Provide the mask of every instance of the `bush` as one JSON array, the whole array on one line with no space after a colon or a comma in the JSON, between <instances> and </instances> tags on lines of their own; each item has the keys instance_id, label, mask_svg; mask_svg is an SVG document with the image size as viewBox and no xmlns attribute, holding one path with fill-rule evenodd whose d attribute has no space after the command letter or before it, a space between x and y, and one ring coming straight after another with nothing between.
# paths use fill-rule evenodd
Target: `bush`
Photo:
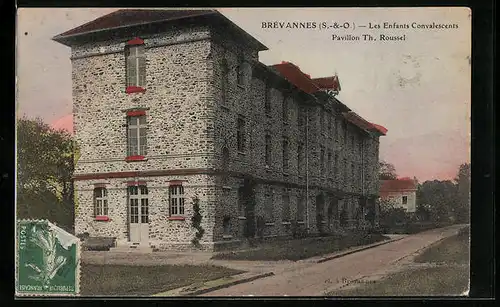
<instances>
[{"instance_id":1,"label":"bush","mask_svg":"<svg viewBox=\"0 0 500 307\"><path fill-rule=\"evenodd\" d=\"M205 231L201 225L202 218L201 211L199 204L199 200L196 196L194 199L193 197L193 209L194 213L191 219L192 225L193 228L196 229L195 237L191 241L194 246L196 247L200 247L200 240L203 236Z\"/></svg>"}]
</instances>

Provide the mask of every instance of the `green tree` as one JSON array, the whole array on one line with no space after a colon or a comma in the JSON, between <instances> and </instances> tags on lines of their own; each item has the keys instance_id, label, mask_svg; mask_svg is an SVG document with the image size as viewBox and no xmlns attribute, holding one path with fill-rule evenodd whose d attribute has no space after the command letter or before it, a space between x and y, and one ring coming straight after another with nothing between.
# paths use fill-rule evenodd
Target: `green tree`
<instances>
[{"instance_id":1,"label":"green tree","mask_svg":"<svg viewBox=\"0 0 500 307\"><path fill-rule=\"evenodd\" d=\"M397 179L397 174L394 165L383 160L382 159L379 163L379 179L382 180L393 180Z\"/></svg>"},{"instance_id":2,"label":"green tree","mask_svg":"<svg viewBox=\"0 0 500 307\"><path fill-rule=\"evenodd\" d=\"M419 186L417 192L417 206L426 206L429 210L431 220L435 222L446 222L450 220L450 217L454 217L457 203L457 186L451 181L442 181L435 180L431 181L427 181L420 185Z\"/></svg>"},{"instance_id":3,"label":"green tree","mask_svg":"<svg viewBox=\"0 0 500 307\"><path fill-rule=\"evenodd\" d=\"M470 200L470 186L471 174L470 163L465 163L460 165L457 176L455 180L457 187L457 200L455 212L456 212L457 221L465 223L469 222Z\"/></svg>"},{"instance_id":4,"label":"green tree","mask_svg":"<svg viewBox=\"0 0 500 307\"><path fill-rule=\"evenodd\" d=\"M71 135L64 130L55 130L38 118L34 119L24 117L17 120L17 218L22 219L46 219L68 230L73 232L74 218L74 191L72 178L74 169L73 151L74 145Z\"/></svg>"}]
</instances>

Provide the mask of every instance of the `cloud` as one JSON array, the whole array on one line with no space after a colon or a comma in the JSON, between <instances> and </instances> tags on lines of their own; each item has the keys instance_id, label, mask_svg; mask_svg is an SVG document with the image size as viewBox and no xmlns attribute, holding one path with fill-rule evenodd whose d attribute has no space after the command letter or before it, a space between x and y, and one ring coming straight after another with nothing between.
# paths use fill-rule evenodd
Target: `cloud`
<instances>
[{"instance_id":1,"label":"cloud","mask_svg":"<svg viewBox=\"0 0 500 307\"><path fill-rule=\"evenodd\" d=\"M63 129L69 131L67 132L73 133L73 114L68 114L52 122L52 123L49 125L55 129Z\"/></svg>"}]
</instances>

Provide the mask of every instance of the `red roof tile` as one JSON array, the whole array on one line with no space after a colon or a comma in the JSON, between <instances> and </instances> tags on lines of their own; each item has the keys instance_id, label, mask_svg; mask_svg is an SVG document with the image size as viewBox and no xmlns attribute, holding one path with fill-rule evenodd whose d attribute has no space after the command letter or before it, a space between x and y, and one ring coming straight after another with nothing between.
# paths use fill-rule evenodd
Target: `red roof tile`
<instances>
[{"instance_id":1,"label":"red roof tile","mask_svg":"<svg viewBox=\"0 0 500 307\"><path fill-rule=\"evenodd\" d=\"M389 130L384 127L380 125L373 123L370 124L373 126L374 130L375 129L381 133L382 135L386 135L386 134L388 131Z\"/></svg>"},{"instance_id":2,"label":"red roof tile","mask_svg":"<svg viewBox=\"0 0 500 307\"><path fill-rule=\"evenodd\" d=\"M363 129L368 131L377 132L385 136L388 130L385 128L381 126L367 121L356 113L352 111L348 112L344 112L343 114L346 119L355 125Z\"/></svg>"},{"instance_id":3,"label":"red roof tile","mask_svg":"<svg viewBox=\"0 0 500 307\"><path fill-rule=\"evenodd\" d=\"M340 83L337 75L334 76L326 77L312 79L313 82L317 84L317 86L323 89L332 89L337 91L341 91Z\"/></svg>"},{"instance_id":4,"label":"red roof tile","mask_svg":"<svg viewBox=\"0 0 500 307\"><path fill-rule=\"evenodd\" d=\"M385 194L389 192L396 192L412 190L417 190L417 182L411 179L398 179L396 180L382 180L381 183L380 190L381 194Z\"/></svg>"},{"instance_id":5,"label":"red roof tile","mask_svg":"<svg viewBox=\"0 0 500 307\"><path fill-rule=\"evenodd\" d=\"M320 90L316 83L307 75L300 70L300 68L292 63L283 61L282 63L271 66L275 69L287 80L298 88L307 93L310 94L314 93Z\"/></svg>"},{"instance_id":6,"label":"red roof tile","mask_svg":"<svg viewBox=\"0 0 500 307\"><path fill-rule=\"evenodd\" d=\"M114 28L141 24L153 22L173 20L209 14L221 14L214 10L156 10L146 9L122 9L103 16L80 26L58 35L57 37L61 37L85 33Z\"/></svg>"}]
</instances>

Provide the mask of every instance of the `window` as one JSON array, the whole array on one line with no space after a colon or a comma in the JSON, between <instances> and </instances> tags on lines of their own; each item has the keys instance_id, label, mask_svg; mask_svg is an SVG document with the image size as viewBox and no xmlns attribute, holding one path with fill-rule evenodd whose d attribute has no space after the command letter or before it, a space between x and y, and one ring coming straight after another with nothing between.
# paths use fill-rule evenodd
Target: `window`
<instances>
[{"instance_id":1,"label":"window","mask_svg":"<svg viewBox=\"0 0 500 307\"><path fill-rule=\"evenodd\" d=\"M243 186L240 186L238 190L238 210L239 216L244 217L245 215L245 190Z\"/></svg>"},{"instance_id":2,"label":"window","mask_svg":"<svg viewBox=\"0 0 500 307\"><path fill-rule=\"evenodd\" d=\"M297 123L299 127L303 127L305 123L305 113L303 109L302 108L298 108L297 117Z\"/></svg>"},{"instance_id":3,"label":"window","mask_svg":"<svg viewBox=\"0 0 500 307\"><path fill-rule=\"evenodd\" d=\"M305 211L305 197L303 196L299 196L297 200L297 211L296 220L299 221L304 221Z\"/></svg>"},{"instance_id":4,"label":"window","mask_svg":"<svg viewBox=\"0 0 500 307\"><path fill-rule=\"evenodd\" d=\"M221 100L222 104L226 105L227 103L227 88L229 73L229 68L227 62L224 60L222 64L221 71L222 69L221 88Z\"/></svg>"},{"instance_id":5,"label":"window","mask_svg":"<svg viewBox=\"0 0 500 307\"><path fill-rule=\"evenodd\" d=\"M283 123L288 123L289 109L288 100L288 96L286 95L284 95L282 103L282 113Z\"/></svg>"},{"instance_id":6,"label":"window","mask_svg":"<svg viewBox=\"0 0 500 307\"><path fill-rule=\"evenodd\" d=\"M129 116L127 126L128 124L128 156L145 156L147 153L147 145L146 141L147 139L146 134L147 130L146 117L144 114L139 116Z\"/></svg>"},{"instance_id":7,"label":"window","mask_svg":"<svg viewBox=\"0 0 500 307\"><path fill-rule=\"evenodd\" d=\"M303 150L304 152L304 147L303 143L299 143L297 150L298 158L297 156L298 163L298 171L300 176L303 173L303 169L304 165L303 166L304 155Z\"/></svg>"},{"instance_id":8,"label":"window","mask_svg":"<svg viewBox=\"0 0 500 307\"><path fill-rule=\"evenodd\" d=\"M144 50L144 45L137 45L135 46L128 46L126 49L126 61L127 83L127 87L132 86L141 87L145 87L146 65Z\"/></svg>"},{"instance_id":9,"label":"window","mask_svg":"<svg viewBox=\"0 0 500 307\"><path fill-rule=\"evenodd\" d=\"M169 187L170 211L170 216L180 216L184 215L184 205L185 201L184 196L184 189L182 185L173 185Z\"/></svg>"},{"instance_id":10,"label":"window","mask_svg":"<svg viewBox=\"0 0 500 307\"><path fill-rule=\"evenodd\" d=\"M229 216L224 216L223 221L223 235L226 236L230 236L231 234L231 220Z\"/></svg>"},{"instance_id":11,"label":"window","mask_svg":"<svg viewBox=\"0 0 500 307\"><path fill-rule=\"evenodd\" d=\"M328 154L328 167L327 172L328 170L328 176L331 176L332 174L332 154L330 151Z\"/></svg>"},{"instance_id":12,"label":"window","mask_svg":"<svg viewBox=\"0 0 500 307\"><path fill-rule=\"evenodd\" d=\"M348 177L348 170L349 164L348 166L347 160L348 159L344 158L343 168L343 172L344 178L343 177L344 186L346 187L348 183L347 181Z\"/></svg>"},{"instance_id":13,"label":"window","mask_svg":"<svg viewBox=\"0 0 500 307\"><path fill-rule=\"evenodd\" d=\"M289 163L289 142L287 137L283 137L283 172L287 172L288 171Z\"/></svg>"},{"instance_id":14,"label":"window","mask_svg":"<svg viewBox=\"0 0 500 307\"><path fill-rule=\"evenodd\" d=\"M337 118L336 117L334 118L335 124L335 141L338 141L339 135L339 129L338 125L339 127L338 122L339 122Z\"/></svg>"},{"instance_id":15,"label":"window","mask_svg":"<svg viewBox=\"0 0 500 307\"><path fill-rule=\"evenodd\" d=\"M265 199L265 221L268 222L273 222L274 220L274 211L273 194L271 190L269 190L266 192Z\"/></svg>"},{"instance_id":16,"label":"window","mask_svg":"<svg viewBox=\"0 0 500 307\"><path fill-rule=\"evenodd\" d=\"M402 204L406 205L408 201L407 196L402 196Z\"/></svg>"},{"instance_id":17,"label":"window","mask_svg":"<svg viewBox=\"0 0 500 307\"><path fill-rule=\"evenodd\" d=\"M149 208L148 199L148 188L144 185L137 186L131 186L128 188L130 205L130 223L148 223L149 219L148 206Z\"/></svg>"},{"instance_id":18,"label":"window","mask_svg":"<svg viewBox=\"0 0 500 307\"><path fill-rule=\"evenodd\" d=\"M237 148L240 153L244 152L245 150L245 122L243 118L244 117L239 116L237 120Z\"/></svg>"},{"instance_id":19,"label":"window","mask_svg":"<svg viewBox=\"0 0 500 307\"><path fill-rule=\"evenodd\" d=\"M271 136L269 132L267 132L265 138L265 162L266 166L270 166L271 164L271 157L272 151Z\"/></svg>"},{"instance_id":20,"label":"window","mask_svg":"<svg viewBox=\"0 0 500 307\"><path fill-rule=\"evenodd\" d=\"M321 174L324 174L325 162L325 151L323 147L324 146L321 146L320 153L320 170Z\"/></svg>"},{"instance_id":21,"label":"window","mask_svg":"<svg viewBox=\"0 0 500 307\"><path fill-rule=\"evenodd\" d=\"M320 119L320 128L319 128L322 134L324 134L324 110L322 109L320 109L320 115L319 113Z\"/></svg>"},{"instance_id":22,"label":"window","mask_svg":"<svg viewBox=\"0 0 500 307\"><path fill-rule=\"evenodd\" d=\"M264 107L266 115L271 115L271 88L267 82L265 85L265 103Z\"/></svg>"},{"instance_id":23,"label":"window","mask_svg":"<svg viewBox=\"0 0 500 307\"><path fill-rule=\"evenodd\" d=\"M108 206L107 193L107 189L103 187L99 187L94 189L94 217L99 216L107 216L108 214Z\"/></svg>"},{"instance_id":24,"label":"window","mask_svg":"<svg viewBox=\"0 0 500 307\"><path fill-rule=\"evenodd\" d=\"M290 203L288 191L284 190L283 192L282 199L282 222L289 222L290 220Z\"/></svg>"},{"instance_id":25,"label":"window","mask_svg":"<svg viewBox=\"0 0 500 307\"><path fill-rule=\"evenodd\" d=\"M353 187L355 182L356 182L355 171L355 167L354 163L351 163L351 182L353 183Z\"/></svg>"},{"instance_id":26,"label":"window","mask_svg":"<svg viewBox=\"0 0 500 307\"><path fill-rule=\"evenodd\" d=\"M332 137L333 136L332 129L332 117L328 114L327 113L328 121L328 133L329 137Z\"/></svg>"},{"instance_id":27,"label":"window","mask_svg":"<svg viewBox=\"0 0 500 307\"><path fill-rule=\"evenodd\" d=\"M245 85L244 84L244 79L245 73L244 75L245 62L243 56L240 56L239 58L239 62L237 68L237 84L241 86Z\"/></svg>"},{"instance_id":28,"label":"window","mask_svg":"<svg viewBox=\"0 0 500 307\"><path fill-rule=\"evenodd\" d=\"M344 139L344 144L348 145L347 144L348 140L347 139L347 122L345 121L343 121Z\"/></svg>"},{"instance_id":29,"label":"window","mask_svg":"<svg viewBox=\"0 0 500 307\"><path fill-rule=\"evenodd\" d=\"M334 176L337 177L338 173L338 156L337 152L334 156Z\"/></svg>"}]
</instances>

